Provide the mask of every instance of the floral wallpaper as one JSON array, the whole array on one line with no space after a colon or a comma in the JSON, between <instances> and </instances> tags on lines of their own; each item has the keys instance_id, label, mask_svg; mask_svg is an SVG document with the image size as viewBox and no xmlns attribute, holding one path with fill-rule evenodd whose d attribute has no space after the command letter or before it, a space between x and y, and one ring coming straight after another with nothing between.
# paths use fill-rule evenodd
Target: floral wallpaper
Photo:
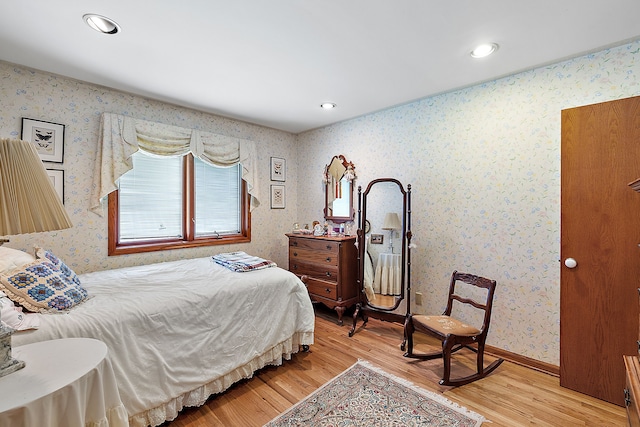
<instances>
[{"instance_id":1,"label":"floral wallpaper","mask_svg":"<svg viewBox=\"0 0 640 427\"><path fill-rule=\"evenodd\" d=\"M333 154L343 154L356 165L357 185L365 187L373 178L392 177L412 186L412 231L417 248L412 251L411 280L412 291L423 292L422 306L412 305L412 311L418 313L441 312L444 308L449 277L454 269L494 278L498 283L488 344L555 365L559 365L560 245L560 153L561 109L640 95L640 41L629 44L422 100L298 135L298 157L305 160L306 170L320 171ZM300 180L298 190L299 220L308 220L321 217L322 184L319 175L317 180Z\"/></svg>"},{"instance_id":2,"label":"floral wallpaper","mask_svg":"<svg viewBox=\"0 0 640 427\"><path fill-rule=\"evenodd\" d=\"M22 117L52 122L65 125L63 164L45 163L46 168L64 170L64 203L75 227L57 232L12 236L6 246L32 252L32 245L37 244L52 250L78 273L187 258L206 256L228 251L239 250L267 258L286 268L288 260L288 242L285 233L290 231L296 216L295 198L298 167L295 135L200 112L25 68L0 61L0 138L20 138ZM201 130L255 141L257 149L260 184L259 190L261 205L252 211L252 242L247 244L187 249L110 257L107 256L107 232L106 209L104 218L88 210L95 161L100 115L104 112L128 115L141 119ZM270 184L269 165L272 156L287 160L287 175L284 183L286 190L286 209L270 209Z\"/></svg>"},{"instance_id":3,"label":"floral wallpaper","mask_svg":"<svg viewBox=\"0 0 640 427\"><path fill-rule=\"evenodd\" d=\"M562 109L640 95L640 41L625 45L433 97L297 135L240 122L5 63L0 62L0 137L19 138L22 117L65 124L64 164L46 164L47 168L65 170L65 206L75 226L58 232L13 236L7 246L31 251L34 243L49 248L79 273L240 250L271 259L286 268L288 255L285 235L295 222L303 224L322 219L323 194L322 171L333 155L342 154L356 165L356 187L381 177L392 177L412 186L412 229L417 247L412 251L412 290L423 293L423 305L411 305L414 313L442 311L449 277L454 268L497 279L498 284L488 344L551 364L559 364L560 115ZM107 257L107 220L89 211L90 184L94 168L99 118L102 111L129 115L144 119L254 140L258 146L261 205L252 212L252 242L248 244ZM270 157L284 158L286 163L286 209L269 209L270 184L269 165ZM372 224L373 233L380 231L380 224Z\"/></svg>"}]
</instances>

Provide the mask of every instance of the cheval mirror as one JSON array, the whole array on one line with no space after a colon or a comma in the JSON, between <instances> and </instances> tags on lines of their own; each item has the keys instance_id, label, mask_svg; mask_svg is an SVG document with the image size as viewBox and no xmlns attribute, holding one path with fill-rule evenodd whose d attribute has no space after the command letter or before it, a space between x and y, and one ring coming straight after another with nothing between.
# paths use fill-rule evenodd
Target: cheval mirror
<instances>
[{"instance_id":1,"label":"cheval mirror","mask_svg":"<svg viewBox=\"0 0 640 427\"><path fill-rule=\"evenodd\" d=\"M353 192L352 183L355 178L354 163L347 161L343 155L333 156L329 164L326 165L323 178L325 183L325 203L324 214L326 220L338 224L353 221L355 213L353 207Z\"/></svg>"},{"instance_id":2,"label":"cheval mirror","mask_svg":"<svg viewBox=\"0 0 640 427\"><path fill-rule=\"evenodd\" d=\"M363 194L361 185L358 189L358 262L359 266L358 285L362 295L353 314L353 327L349 333L350 337L355 333L358 315L363 317L365 327L369 316L386 321L404 323L410 312L410 286L411 216L411 185L407 185L406 191L398 180L391 178L380 178L370 182Z\"/></svg>"}]
</instances>

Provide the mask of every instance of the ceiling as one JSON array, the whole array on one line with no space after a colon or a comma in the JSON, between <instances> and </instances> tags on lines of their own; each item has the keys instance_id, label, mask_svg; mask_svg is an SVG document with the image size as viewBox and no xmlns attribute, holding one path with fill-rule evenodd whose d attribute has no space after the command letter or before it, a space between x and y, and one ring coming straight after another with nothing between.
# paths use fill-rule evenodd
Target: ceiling
<instances>
[{"instance_id":1,"label":"ceiling","mask_svg":"<svg viewBox=\"0 0 640 427\"><path fill-rule=\"evenodd\" d=\"M640 0L539 0L526 2L510 0L268 0L163 0L143 1L121 0L2 0L0 7L0 60L207 112L294 133L301 132L591 52L640 38ZM115 20L123 29L118 35L104 35L90 29L81 17L87 13L101 14ZM496 42L501 47L493 56L473 60L469 51L480 42ZM324 110L319 107L324 101L338 104L334 110Z\"/></svg>"}]
</instances>

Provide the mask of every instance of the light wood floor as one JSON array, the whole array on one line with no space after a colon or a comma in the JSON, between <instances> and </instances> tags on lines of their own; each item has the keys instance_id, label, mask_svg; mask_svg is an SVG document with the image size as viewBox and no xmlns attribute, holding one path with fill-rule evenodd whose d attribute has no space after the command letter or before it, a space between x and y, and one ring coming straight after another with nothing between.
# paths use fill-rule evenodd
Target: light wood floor
<instances>
[{"instance_id":1,"label":"light wood floor","mask_svg":"<svg viewBox=\"0 0 640 427\"><path fill-rule=\"evenodd\" d=\"M404 378L425 389L441 393L447 398L486 417L492 423L484 423L483 427L552 426L627 426L624 408L560 387L557 377L526 368L506 361L489 377L461 387L454 388L438 386L442 370L442 360L422 361L404 358L399 347L402 337L402 326L371 319L365 328L360 327L352 338L347 337L352 320L347 316L344 327L338 326L333 312L319 306L316 310L316 325L315 342L308 353L298 353L279 367L268 367L260 371L251 379L238 383L222 394L212 397L202 408L185 408L176 420L166 423L165 427L239 426L246 427L261 426L305 397L360 359L366 360L394 375ZM467 374L474 363L474 353L463 350L454 356L453 373ZM419 349L439 342L422 339ZM492 361L493 357L487 356L486 363Z\"/></svg>"}]
</instances>

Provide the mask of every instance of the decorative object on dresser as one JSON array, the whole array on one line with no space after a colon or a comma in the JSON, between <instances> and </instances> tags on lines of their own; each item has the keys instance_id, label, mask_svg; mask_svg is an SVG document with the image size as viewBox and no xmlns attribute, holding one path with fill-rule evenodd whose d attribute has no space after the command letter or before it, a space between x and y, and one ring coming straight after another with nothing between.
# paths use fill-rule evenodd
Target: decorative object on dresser
<instances>
[{"instance_id":1,"label":"decorative object on dresser","mask_svg":"<svg viewBox=\"0 0 640 427\"><path fill-rule=\"evenodd\" d=\"M312 301L319 302L336 311L338 315L338 323L342 325L342 317L347 308L354 306L359 300L359 287L357 283L357 277L358 273L356 240L355 236L320 236L293 234L287 234L289 241L289 270L301 278L306 286Z\"/></svg>"},{"instance_id":2,"label":"decorative object on dresser","mask_svg":"<svg viewBox=\"0 0 640 427\"><path fill-rule=\"evenodd\" d=\"M358 284L360 298L353 315L353 325L349 337L355 333L358 315L362 316L365 326L370 315L381 320L405 324L410 312L410 259L412 234L411 229L411 185L407 185L406 191L401 181L391 178L379 178L370 182L364 192L358 186L358 212L359 218L358 241L358 263L359 267ZM383 268L374 269L372 259L386 260L394 255L378 254L369 243L374 243L373 236L369 240L363 229L367 223L373 224L374 229L382 224L382 229L390 229L392 233L396 230L400 231L399 243L400 251L396 254L400 257L399 266L397 262L389 262L396 266L391 270L388 265ZM393 217L387 212L400 212L401 219L396 217L393 221L386 221L385 217ZM391 291L388 286L380 287L381 283L393 284ZM373 270L378 275L386 275L386 277L374 277ZM402 351L406 343L403 339L401 346ZM377 255L372 257L370 251ZM401 308L401 302L406 305Z\"/></svg>"}]
</instances>

